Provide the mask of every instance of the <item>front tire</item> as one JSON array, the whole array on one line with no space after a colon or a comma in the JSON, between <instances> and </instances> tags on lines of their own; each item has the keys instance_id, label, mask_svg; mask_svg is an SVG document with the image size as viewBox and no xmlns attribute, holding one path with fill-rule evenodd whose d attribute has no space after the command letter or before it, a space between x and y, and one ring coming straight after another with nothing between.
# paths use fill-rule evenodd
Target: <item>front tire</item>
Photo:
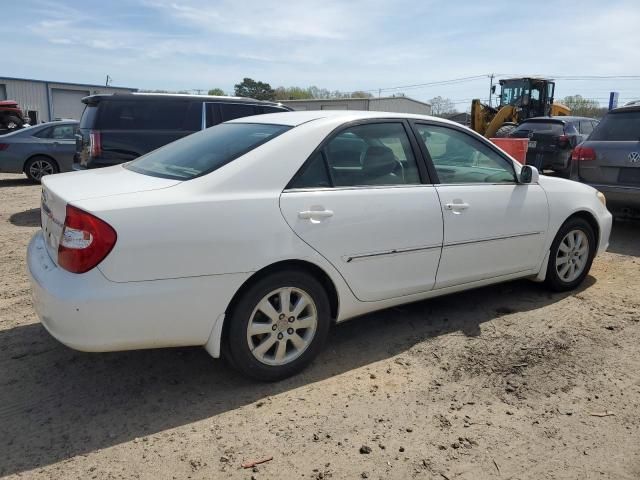
<instances>
[{"instance_id":1,"label":"front tire","mask_svg":"<svg viewBox=\"0 0 640 480\"><path fill-rule=\"evenodd\" d=\"M15 116L7 116L4 122L6 129L12 131L16 130L22 127L23 125L23 121L19 118Z\"/></svg>"},{"instance_id":2,"label":"front tire","mask_svg":"<svg viewBox=\"0 0 640 480\"><path fill-rule=\"evenodd\" d=\"M35 183L40 183L43 176L58 173L59 169L55 161L45 156L35 156L27 161L24 171L28 178Z\"/></svg>"},{"instance_id":3,"label":"front tire","mask_svg":"<svg viewBox=\"0 0 640 480\"><path fill-rule=\"evenodd\" d=\"M296 374L309 364L319 353L326 339L331 322L329 301L325 290L320 282L313 276L303 271L295 270L287 270L272 274L257 281L240 298L230 312L226 351L231 358L229 363L246 376L262 381L277 381Z\"/></svg>"},{"instance_id":4,"label":"front tire","mask_svg":"<svg viewBox=\"0 0 640 480\"><path fill-rule=\"evenodd\" d=\"M596 250L596 238L592 227L585 219L575 217L566 221L559 230L551 246L545 282L550 289L558 292L571 290L577 287L589 273Z\"/></svg>"}]
</instances>

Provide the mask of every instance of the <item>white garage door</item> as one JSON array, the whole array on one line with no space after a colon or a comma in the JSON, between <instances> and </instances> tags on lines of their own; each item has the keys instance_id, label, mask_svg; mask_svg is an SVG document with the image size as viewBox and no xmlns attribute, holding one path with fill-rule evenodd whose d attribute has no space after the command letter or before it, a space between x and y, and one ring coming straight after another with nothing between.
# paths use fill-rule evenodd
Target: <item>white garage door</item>
<instances>
[{"instance_id":1,"label":"white garage door","mask_svg":"<svg viewBox=\"0 0 640 480\"><path fill-rule=\"evenodd\" d=\"M85 91L53 88L51 91L52 93L52 110L53 118L60 118L81 120L80 119L85 106L81 101L82 98L88 96L91 92Z\"/></svg>"}]
</instances>

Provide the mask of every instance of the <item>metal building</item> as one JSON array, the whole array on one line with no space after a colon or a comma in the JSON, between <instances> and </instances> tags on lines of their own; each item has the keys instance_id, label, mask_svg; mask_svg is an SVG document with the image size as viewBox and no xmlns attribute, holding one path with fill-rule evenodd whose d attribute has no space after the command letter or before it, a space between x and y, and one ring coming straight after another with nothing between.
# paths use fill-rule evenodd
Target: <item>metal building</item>
<instances>
[{"instance_id":1,"label":"metal building","mask_svg":"<svg viewBox=\"0 0 640 480\"><path fill-rule=\"evenodd\" d=\"M87 95L102 93L124 93L137 91L137 89L130 88L69 83L7 77L0 77L0 100L15 100L29 117L32 124L50 121L57 118L75 119L79 120L84 108L81 99Z\"/></svg>"},{"instance_id":2,"label":"metal building","mask_svg":"<svg viewBox=\"0 0 640 480\"><path fill-rule=\"evenodd\" d=\"M295 110L359 110L380 111L429 115L431 114L431 105L408 97L400 96L394 97L351 98L337 99L315 99L293 100L280 100L281 103Z\"/></svg>"}]
</instances>

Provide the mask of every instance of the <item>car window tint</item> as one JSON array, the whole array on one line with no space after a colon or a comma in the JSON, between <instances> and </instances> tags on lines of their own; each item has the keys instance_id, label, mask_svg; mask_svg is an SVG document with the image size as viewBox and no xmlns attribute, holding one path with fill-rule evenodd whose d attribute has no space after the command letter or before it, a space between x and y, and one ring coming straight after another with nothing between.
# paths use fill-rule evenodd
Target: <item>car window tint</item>
<instances>
[{"instance_id":1,"label":"car window tint","mask_svg":"<svg viewBox=\"0 0 640 480\"><path fill-rule=\"evenodd\" d=\"M198 107L192 107L192 101L164 101L160 100L148 101L119 101L104 101L100 102L99 129L126 130L194 130L199 129L198 122L202 118L198 114Z\"/></svg>"},{"instance_id":2,"label":"car window tint","mask_svg":"<svg viewBox=\"0 0 640 480\"><path fill-rule=\"evenodd\" d=\"M265 107L261 107L263 113L280 113L289 111L281 107L269 106L263 106Z\"/></svg>"},{"instance_id":3,"label":"car window tint","mask_svg":"<svg viewBox=\"0 0 640 480\"><path fill-rule=\"evenodd\" d=\"M593 125L591 121L582 120L581 122L580 120L580 133L584 135L589 135L593 130Z\"/></svg>"},{"instance_id":4,"label":"car window tint","mask_svg":"<svg viewBox=\"0 0 640 480\"><path fill-rule=\"evenodd\" d=\"M206 113L206 128L216 125L222 122L220 115L220 107L219 103L205 103Z\"/></svg>"},{"instance_id":5,"label":"car window tint","mask_svg":"<svg viewBox=\"0 0 640 480\"><path fill-rule=\"evenodd\" d=\"M44 128L40 130L40 131L33 134L34 137L46 139L44 138L51 138L51 136L53 128L49 127L50 128Z\"/></svg>"},{"instance_id":6,"label":"car window tint","mask_svg":"<svg viewBox=\"0 0 640 480\"><path fill-rule=\"evenodd\" d=\"M630 111L626 112L622 112L610 113L606 115L596 127L589 138L589 140L600 141L636 141L640 140L640 111Z\"/></svg>"},{"instance_id":7,"label":"car window tint","mask_svg":"<svg viewBox=\"0 0 640 480\"><path fill-rule=\"evenodd\" d=\"M67 140L74 139L75 131L75 125L61 125L59 126L52 127L51 138L56 139L65 139Z\"/></svg>"},{"instance_id":8,"label":"car window tint","mask_svg":"<svg viewBox=\"0 0 640 480\"><path fill-rule=\"evenodd\" d=\"M127 169L147 175L182 180L188 180L213 171L267 142L291 128L287 126L266 124L233 123L229 124L221 124L183 138L151 152L125 165Z\"/></svg>"},{"instance_id":9,"label":"car window tint","mask_svg":"<svg viewBox=\"0 0 640 480\"><path fill-rule=\"evenodd\" d=\"M417 164L404 126L400 123L374 123L351 127L343 131L328 142L325 148L326 161L334 186L361 186L411 184L420 184L420 179Z\"/></svg>"},{"instance_id":10,"label":"car window tint","mask_svg":"<svg viewBox=\"0 0 640 480\"><path fill-rule=\"evenodd\" d=\"M256 115L256 107L253 105L242 104L226 103L220 103L221 110L222 122L227 121L248 116Z\"/></svg>"},{"instance_id":11,"label":"car window tint","mask_svg":"<svg viewBox=\"0 0 640 480\"><path fill-rule=\"evenodd\" d=\"M516 181L513 165L505 158L484 143L468 134L453 128L421 124L416 125L419 138L424 144L432 160L439 177L440 183L447 184L482 183L512 183Z\"/></svg>"},{"instance_id":12,"label":"car window tint","mask_svg":"<svg viewBox=\"0 0 640 480\"><path fill-rule=\"evenodd\" d=\"M525 132L546 133L556 135L561 135L564 133L563 128L563 124L559 122L524 122L515 129L514 133L519 132Z\"/></svg>"},{"instance_id":13,"label":"car window tint","mask_svg":"<svg viewBox=\"0 0 640 480\"><path fill-rule=\"evenodd\" d=\"M293 180L287 188L324 188L331 187L331 183L325 158L323 152L317 152L305 165L298 175Z\"/></svg>"}]
</instances>

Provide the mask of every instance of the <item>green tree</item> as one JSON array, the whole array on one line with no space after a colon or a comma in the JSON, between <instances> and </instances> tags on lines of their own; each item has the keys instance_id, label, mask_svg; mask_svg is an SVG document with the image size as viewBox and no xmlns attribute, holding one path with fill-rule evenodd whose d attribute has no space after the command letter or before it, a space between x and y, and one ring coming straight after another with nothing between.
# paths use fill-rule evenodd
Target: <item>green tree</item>
<instances>
[{"instance_id":1,"label":"green tree","mask_svg":"<svg viewBox=\"0 0 640 480\"><path fill-rule=\"evenodd\" d=\"M234 86L236 96L255 98L259 100L275 100L275 92L269 84L264 82L256 81L250 78L244 78L242 82Z\"/></svg>"},{"instance_id":2,"label":"green tree","mask_svg":"<svg viewBox=\"0 0 640 480\"><path fill-rule=\"evenodd\" d=\"M224 96L225 94L223 90L219 88L213 88L208 91L208 95L215 96Z\"/></svg>"},{"instance_id":3,"label":"green tree","mask_svg":"<svg viewBox=\"0 0 640 480\"><path fill-rule=\"evenodd\" d=\"M275 89L275 100L294 100L309 99L313 98L310 88L292 87L286 87L280 86Z\"/></svg>"},{"instance_id":4,"label":"green tree","mask_svg":"<svg viewBox=\"0 0 640 480\"><path fill-rule=\"evenodd\" d=\"M598 101L585 98L580 95L566 96L561 102L571 109L571 115L590 117L597 117L601 116L601 108Z\"/></svg>"},{"instance_id":5,"label":"green tree","mask_svg":"<svg viewBox=\"0 0 640 480\"><path fill-rule=\"evenodd\" d=\"M355 91L350 94L351 99L352 98L371 98L373 95L370 93L362 91Z\"/></svg>"}]
</instances>

